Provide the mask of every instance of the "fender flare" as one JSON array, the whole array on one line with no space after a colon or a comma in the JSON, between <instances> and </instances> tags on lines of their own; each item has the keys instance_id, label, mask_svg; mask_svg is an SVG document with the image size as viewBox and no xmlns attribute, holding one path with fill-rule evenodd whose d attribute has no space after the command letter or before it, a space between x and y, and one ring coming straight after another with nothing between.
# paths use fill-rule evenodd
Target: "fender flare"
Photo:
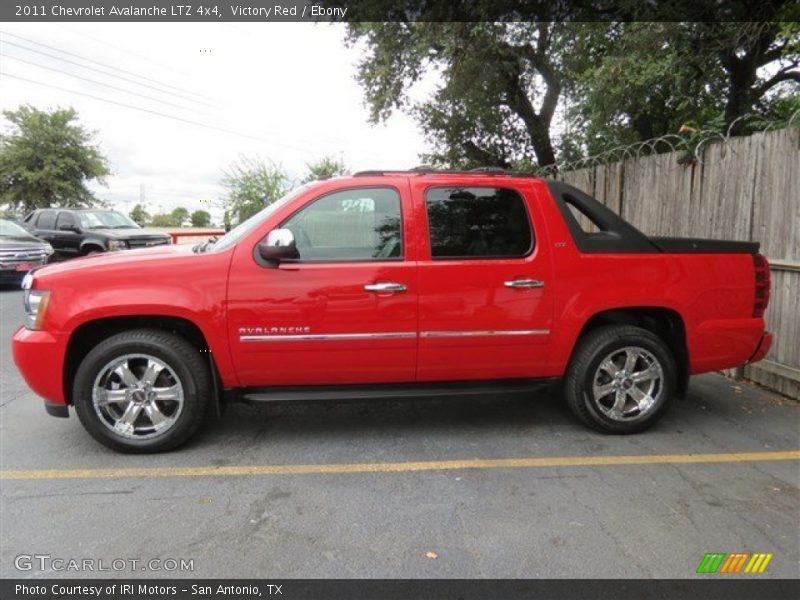
<instances>
[{"instance_id":1,"label":"fender flare","mask_svg":"<svg viewBox=\"0 0 800 600\"><path fill-rule=\"evenodd\" d=\"M79 250L81 254L85 254L85 248L88 246L95 246L100 248L102 252L105 252L106 250L104 241L99 238L88 238L80 242Z\"/></svg>"}]
</instances>

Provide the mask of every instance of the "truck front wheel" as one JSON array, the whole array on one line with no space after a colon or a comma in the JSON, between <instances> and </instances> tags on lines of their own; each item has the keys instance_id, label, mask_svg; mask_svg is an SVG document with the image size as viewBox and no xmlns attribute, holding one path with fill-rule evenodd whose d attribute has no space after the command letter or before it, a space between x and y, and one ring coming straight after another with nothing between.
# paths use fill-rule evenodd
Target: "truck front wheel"
<instances>
[{"instance_id":1,"label":"truck front wheel","mask_svg":"<svg viewBox=\"0 0 800 600\"><path fill-rule=\"evenodd\" d=\"M564 382L564 390L567 403L572 412L587 425L605 433L625 434L639 432L653 425L666 411L675 390L676 372L675 360L667 345L656 335L646 329L625 325L611 325L592 330L580 340L566 374Z\"/></svg>"},{"instance_id":2,"label":"truck front wheel","mask_svg":"<svg viewBox=\"0 0 800 600\"><path fill-rule=\"evenodd\" d=\"M207 364L198 350L184 339L171 333L149 329L137 329L113 335L93 348L80 364L73 385L73 399L78 417L85 428L99 442L118 451L136 453L160 452L175 448L189 439L202 423L209 402L212 385Z\"/></svg>"}]
</instances>

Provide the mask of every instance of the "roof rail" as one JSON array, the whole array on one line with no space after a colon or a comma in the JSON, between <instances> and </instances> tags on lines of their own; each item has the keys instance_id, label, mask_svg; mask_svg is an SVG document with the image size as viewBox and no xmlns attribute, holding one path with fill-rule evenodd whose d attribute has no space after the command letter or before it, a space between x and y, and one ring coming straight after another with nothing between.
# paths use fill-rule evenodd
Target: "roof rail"
<instances>
[{"instance_id":1,"label":"roof rail","mask_svg":"<svg viewBox=\"0 0 800 600\"><path fill-rule=\"evenodd\" d=\"M469 172L480 173L493 173L504 174L508 172L507 170L501 167L485 166L481 167L474 168L469 170Z\"/></svg>"},{"instance_id":2,"label":"roof rail","mask_svg":"<svg viewBox=\"0 0 800 600\"><path fill-rule=\"evenodd\" d=\"M353 173L353 177L360 177L379 176L383 176L389 171L377 170L364 170L366 171L361 171Z\"/></svg>"},{"instance_id":3,"label":"roof rail","mask_svg":"<svg viewBox=\"0 0 800 600\"><path fill-rule=\"evenodd\" d=\"M365 177L408 174L406 175L433 175L437 174L448 175L505 175L515 177L523 177L538 178L537 174L526 172L510 171L497 167L480 167L468 170L457 170L437 169L423 165L409 169L402 169L370 170L360 171L353 174L354 177Z\"/></svg>"}]
</instances>

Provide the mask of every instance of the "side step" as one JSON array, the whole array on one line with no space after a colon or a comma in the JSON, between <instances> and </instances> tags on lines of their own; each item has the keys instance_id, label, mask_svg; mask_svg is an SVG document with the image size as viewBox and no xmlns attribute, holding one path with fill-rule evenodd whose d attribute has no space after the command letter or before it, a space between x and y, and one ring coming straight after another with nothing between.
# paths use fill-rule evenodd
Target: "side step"
<instances>
[{"instance_id":1,"label":"side step","mask_svg":"<svg viewBox=\"0 0 800 600\"><path fill-rule=\"evenodd\" d=\"M323 400L336 401L370 399L435 398L455 396L481 396L502 393L527 393L547 384L551 379L515 379L509 380L450 382L354 385L318 386L296 386L261 388L246 388L239 391L239 399L258 402L313 401Z\"/></svg>"}]
</instances>

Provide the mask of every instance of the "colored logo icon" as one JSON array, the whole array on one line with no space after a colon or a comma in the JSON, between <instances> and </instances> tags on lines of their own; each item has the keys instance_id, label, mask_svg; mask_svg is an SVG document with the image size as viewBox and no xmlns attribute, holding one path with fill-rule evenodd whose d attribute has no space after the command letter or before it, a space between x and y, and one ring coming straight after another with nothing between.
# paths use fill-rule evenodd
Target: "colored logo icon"
<instances>
[{"instance_id":1,"label":"colored logo icon","mask_svg":"<svg viewBox=\"0 0 800 600\"><path fill-rule=\"evenodd\" d=\"M752 553L745 552L741 553L706 553L695 573L704 574L759 574L764 573L769 563L773 557L773 553Z\"/></svg>"}]
</instances>

